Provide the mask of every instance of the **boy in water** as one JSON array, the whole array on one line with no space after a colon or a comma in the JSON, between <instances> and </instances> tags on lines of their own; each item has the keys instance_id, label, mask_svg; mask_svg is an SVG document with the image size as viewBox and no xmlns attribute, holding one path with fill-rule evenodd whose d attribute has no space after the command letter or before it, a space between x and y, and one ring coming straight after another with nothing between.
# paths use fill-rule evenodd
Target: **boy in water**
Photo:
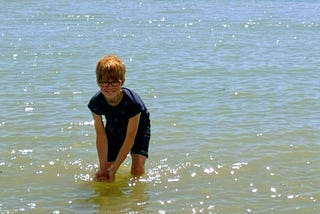
<instances>
[{"instance_id":1,"label":"boy in water","mask_svg":"<svg viewBox=\"0 0 320 214\"><path fill-rule=\"evenodd\" d=\"M131 171L132 176L140 176L144 174L145 170L145 163L148 156L148 150L150 138L150 126L149 112L139 95L130 89L123 87L125 80L125 74L126 70L125 66L117 56L104 56L98 62L96 66L96 75L97 83L100 89L91 99L88 106L91 111L94 121L96 136L96 144L100 166L99 170L96 174L96 181L114 181L116 173L120 166L126 158L130 151L132 160ZM103 123L102 115L106 120L106 124Z\"/></svg>"}]
</instances>

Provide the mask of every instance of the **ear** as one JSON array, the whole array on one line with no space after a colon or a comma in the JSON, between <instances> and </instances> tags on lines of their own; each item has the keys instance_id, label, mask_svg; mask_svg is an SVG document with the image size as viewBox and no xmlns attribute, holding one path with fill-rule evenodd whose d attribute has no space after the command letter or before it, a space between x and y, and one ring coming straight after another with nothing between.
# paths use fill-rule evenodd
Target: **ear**
<instances>
[{"instance_id":1,"label":"ear","mask_svg":"<svg viewBox=\"0 0 320 214\"><path fill-rule=\"evenodd\" d=\"M125 79L121 82L121 86L124 84L125 80Z\"/></svg>"}]
</instances>

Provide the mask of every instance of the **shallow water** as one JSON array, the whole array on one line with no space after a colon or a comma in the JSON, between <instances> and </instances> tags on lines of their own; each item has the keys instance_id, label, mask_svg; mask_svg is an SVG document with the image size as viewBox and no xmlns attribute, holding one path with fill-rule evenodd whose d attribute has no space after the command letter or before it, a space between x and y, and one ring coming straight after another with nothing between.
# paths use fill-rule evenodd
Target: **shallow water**
<instances>
[{"instance_id":1,"label":"shallow water","mask_svg":"<svg viewBox=\"0 0 320 214\"><path fill-rule=\"evenodd\" d=\"M155 1L97 1L93 2L77 1L59 1L50 2L29 1L24 3L13 1L2 1L0 11L0 73L1 77L0 140L0 213L229 213L318 213L320 196L319 189L320 114L319 59L320 55L319 38L320 19L318 15L320 4L315 1L200 1L194 2L172 1L166 3ZM140 178L133 178L129 175L130 157L121 168L115 183L107 184L92 181L97 165L94 128L90 113L86 106L90 98L97 90L94 73L96 61L104 54L118 54L127 66L126 86L138 92L150 109L152 122L152 137L146 175Z\"/></svg>"}]
</instances>

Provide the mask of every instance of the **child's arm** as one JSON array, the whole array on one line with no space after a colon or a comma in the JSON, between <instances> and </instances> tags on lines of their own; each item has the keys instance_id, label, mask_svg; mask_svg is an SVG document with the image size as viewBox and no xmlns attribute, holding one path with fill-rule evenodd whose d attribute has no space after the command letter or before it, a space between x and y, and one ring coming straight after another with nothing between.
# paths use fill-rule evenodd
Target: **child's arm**
<instances>
[{"instance_id":1,"label":"child's arm","mask_svg":"<svg viewBox=\"0 0 320 214\"><path fill-rule=\"evenodd\" d=\"M107 139L103 121L101 115L98 115L92 112L92 116L93 116L96 134L96 144L98 155L100 166L100 170L98 171L106 171L107 153Z\"/></svg>"},{"instance_id":2,"label":"child's arm","mask_svg":"<svg viewBox=\"0 0 320 214\"><path fill-rule=\"evenodd\" d=\"M111 173L114 175L124 160L126 159L127 155L130 151L134 143L139 124L140 117L141 113L139 113L133 117L129 119L126 136L125 140L114 163L113 167L112 165Z\"/></svg>"}]
</instances>

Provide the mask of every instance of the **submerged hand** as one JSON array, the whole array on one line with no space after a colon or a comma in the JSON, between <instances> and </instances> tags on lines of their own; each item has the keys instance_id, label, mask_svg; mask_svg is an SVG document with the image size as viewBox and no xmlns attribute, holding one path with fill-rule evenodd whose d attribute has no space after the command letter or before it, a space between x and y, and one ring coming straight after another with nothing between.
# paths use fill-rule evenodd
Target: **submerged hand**
<instances>
[{"instance_id":1,"label":"submerged hand","mask_svg":"<svg viewBox=\"0 0 320 214\"><path fill-rule=\"evenodd\" d=\"M95 180L98 181L107 181L108 179L108 172L104 170L99 170L96 174L95 176Z\"/></svg>"},{"instance_id":2,"label":"submerged hand","mask_svg":"<svg viewBox=\"0 0 320 214\"><path fill-rule=\"evenodd\" d=\"M111 167L106 170L100 170L96 173L95 180L99 182L114 182L115 178L115 172L113 168L114 167Z\"/></svg>"},{"instance_id":3,"label":"submerged hand","mask_svg":"<svg viewBox=\"0 0 320 214\"><path fill-rule=\"evenodd\" d=\"M110 179L108 181L110 182L114 182L115 180L115 171L112 165L110 168L109 167L107 171L108 175L108 179Z\"/></svg>"}]
</instances>

